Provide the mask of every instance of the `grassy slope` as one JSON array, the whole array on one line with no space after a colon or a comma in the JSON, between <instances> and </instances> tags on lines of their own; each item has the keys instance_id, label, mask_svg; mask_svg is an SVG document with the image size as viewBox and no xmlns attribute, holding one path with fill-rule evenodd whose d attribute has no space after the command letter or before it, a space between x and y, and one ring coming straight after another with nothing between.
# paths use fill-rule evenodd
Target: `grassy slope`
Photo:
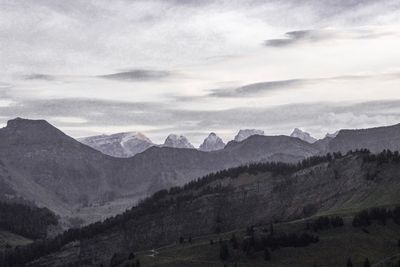
<instances>
[{"instance_id":1,"label":"grassy slope","mask_svg":"<svg viewBox=\"0 0 400 267\"><path fill-rule=\"evenodd\" d=\"M362 266L364 260L367 256L373 264L385 262L392 257L397 258L400 254L400 249L397 244L400 234L400 226L391 221L385 226L376 223L366 228L369 233L364 232L359 228L353 228L351 225L351 218L347 218L344 227L333 229L320 231L316 234L321 238L319 242L306 247L298 248L282 248L272 252L272 258L270 262L264 261L262 252L256 253L250 257L245 256L240 249L236 251L230 246L229 250L232 258L227 262L227 266L235 266L233 262L237 262L237 266L312 266L316 264L319 266L345 266L348 257L351 257L355 266ZM219 259L219 246L218 242L219 238L228 240L231 236L232 232L219 235L215 235L194 239L192 243L178 244L173 244L167 247L157 249L158 254L155 257L147 256L153 254L151 251L137 253L137 258L139 258L143 266L172 266L223 266L223 264ZM283 231L292 232L297 230L301 231L305 229L306 220L300 220L295 222L285 223L275 225L275 231ZM234 232L240 241L244 235L244 230L239 230ZM210 238L216 242L210 246Z\"/></svg>"},{"instance_id":2,"label":"grassy slope","mask_svg":"<svg viewBox=\"0 0 400 267\"><path fill-rule=\"evenodd\" d=\"M400 186L400 179L398 179L397 169L387 168L383 177L390 177L390 186L378 187L374 192L355 191L353 196L346 201L338 203L326 209L321 209L317 215L338 215L346 217L346 225L341 228L321 231L316 234L320 237L319 243L301 248L283 248L273 252L271 262L264 262L262 251L250 258L245 255L240 251L236 252L230 247L231 254L236 254L227 262L227 266L234 266L235 260L238 266L314 266L346 266L347 259L351 257L355 267L362 266L366 256L374 264L380 264L389 260L396 261L400 256L400 249L397 244L400 237L400 226L391 221L385 226L374 224L367 228L369 234L358 228L351 227L352 215L363 209L374 207L391 207L400 204L400 195L397 190ZM147 256L155 253L149 252L141 252L137 255L143 266L172 266L224 266L219 259L219 246L218 242L220 238L228 240L232 233L195 238L191 244L174 244L156 250L160 253L153 257ZM288 233L304 230L307 219L278 224L275 228L283 230ZM236 236L244 237L244 229L236 231ZM256 177L245 174L245 181ZM370 183L380 183L379 176L377 181L370 181ZM210 239L215 241L215 245L210 245ZM244 179L236 179L237 182Z\"/></svg>"}]
</instances>

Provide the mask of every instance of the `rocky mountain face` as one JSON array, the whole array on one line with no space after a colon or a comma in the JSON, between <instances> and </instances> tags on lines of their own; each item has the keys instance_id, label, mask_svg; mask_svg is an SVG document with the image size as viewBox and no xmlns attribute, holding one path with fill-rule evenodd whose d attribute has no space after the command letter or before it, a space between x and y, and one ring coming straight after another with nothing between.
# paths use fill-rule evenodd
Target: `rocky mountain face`
<instances>
[{"instance_id":1,"label":"rocky mountain face","mask_svg":"<svg viewBox=\"0 0 400 267\"><path fill-rule=\"evenodd\" d=\"M295 128L291 134L290 136L293 137L298 138L309 143L313 143L317 141L317 139L313 137L307 132L303 131L298 128Z\"/></svg>"},{"instance_id":2,"label":"rocky mountain face","mask_svg":"<svg viewBox=\"0 0 400 267\"><path fill-rule=\"evenodd\" d=\"M317 213L333 213L356 208L367 208L376 205L392 205L399 202L400 181L396 178L400 168L399 163L376 164L378 162L365 162L359 154L352 154L344 157L325 162L287 174L278 174L270 172L242 173L237 177L228 176L208 182L197 188L189 188L175 195L161 195L150 205L130 211L132 218L112 226L90 238L69 244L61 251L35 262L44 266L50 266L68 251L70 256L63 259L65 263L76 264L82 262L94 266L108 262L114 253L130 254L128 252L159 247L176 242L180 236L189 236L193 237L215 233L216 229L225 232L239 228L243 228L260 223L267 224L276 221L291 220L310 216Z\"/></svg>"},{"instance_id":3,"label":"rocky mountain face","mask_svg":"<svg viewBox=\"0 0 400 267\"><path fill-rule=\"evenodd\" d=\"M163 145L164 147L181 148L194 148L194 147L185 136L182 135L170 134L166 139Z\"/></svg>"},{"instance_id":4,"label":"rocky mountain face","mask_svg":"<svg viewBox=\"0 0 400 267\"><path fill-rule=\"evenodd\" d=\"M125 133L120 133L109 135L101 135L82 138L78 139L82 143L102 152L103 153L115 157L131 157L135 155L144 151L150 147L154 145L152 141L140 132L127 132Z\"/></svg>"},{"instance_id":5,"label":"rocky mountain face","mask_svg":"<svg viewBox=\"0 0 400 267\"><path fill-rule=\"evenodd\" d=\"M220 137L219 137L214 133L213 132L209 134L207 138L206 137L201 145L200 144L199 150L204 151L213 151L223 149L225 146L225 144Z\"/></svg>"},{"instance_id":6,"label":"rocky mountain face","mask_svg":"<svg viewBox=\"0 0 400 267\"><path fill-rule=\"evenodd\" d=\"M240 142L246 139L251 136L256 135L264 135L264 131L255 129L241 129L235 137L233 141Z\"/></svg>"}]
</instances>

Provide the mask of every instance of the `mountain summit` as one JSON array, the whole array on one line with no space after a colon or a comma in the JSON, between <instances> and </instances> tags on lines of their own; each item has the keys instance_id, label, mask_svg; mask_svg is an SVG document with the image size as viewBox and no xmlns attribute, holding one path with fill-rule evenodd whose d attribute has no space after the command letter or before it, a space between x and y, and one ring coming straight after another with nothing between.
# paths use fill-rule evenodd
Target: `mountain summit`
<instances>
[{"instance_id":1,"label":"mountain summit","mask_svg":"<svg viewBox=\"0 0 400 267\"><path fill-rule=\"evenodd\" d=\"M164 147L183 148L194 148L194 147L185 136L182 135L170 134L166 139L163 145Z\"/></svg>"},{"instance_id":2,"label":"mountain summit","mask_svg":"<svg viewBox=\"0 0 400 267\"><path fill-rule=\"evenodd\" d=\"M14 144L19 145L34 145L38 144L57 145L70 141L72 138L68 137L62 132L44 120L38 120L24 119L19 117L8 121L6 127L0 129L0 148L2 145L9 146Z\"/></svg>"},{"instance_id":3,"label":"mountain summit","mask_svg":"<svg viewBox=\"0 0 400 267\"><path fill-rule=\"evenodd\" d=\"M77 139L81 142L95 149L100 151L105 154L116 157L131 157L135 155L144 151L150 147L154 145L152 141L143 134L139 132L126 132L122 133L118 133L110 135L102 135L94 136L83 138Z\"/></svg>"},{"instance_id":4,"label":"mountain summit","mask_svg":"<svg viewBox=\"0 0 400 267\"><path fill-rule=\"evenodd\" d=\"M256 129L241 129L235 137L234 140L238 142L240 142L244 140L253 135L264 135L264 131Z\"/></svg>"},{"instance_id":5,"label":"mountain summit","mask_svg":"<svg viewBox=\"0 0 400 267\"><path fill-rule=\"evenodd\" d=\"M200 145L199 150L204 151L213 151L223 149L225 146L225 144L221 138L217 136L214 132L211 132L208 136L208 137L204 139L203 143Z\"/></svg>"},{"instance_id":6,"label":"mountain summit","mask_svg":"<svg viewBox=\"0 0 400 267\"><path fill-rule=\"evenodd\" d=\"M317 139L313 137L307 132L303 131L298 128L295 128L291 134L291 135L289 136L298 138L309 143L313 143L317 141Z\"/></svg>"}]
</instances>

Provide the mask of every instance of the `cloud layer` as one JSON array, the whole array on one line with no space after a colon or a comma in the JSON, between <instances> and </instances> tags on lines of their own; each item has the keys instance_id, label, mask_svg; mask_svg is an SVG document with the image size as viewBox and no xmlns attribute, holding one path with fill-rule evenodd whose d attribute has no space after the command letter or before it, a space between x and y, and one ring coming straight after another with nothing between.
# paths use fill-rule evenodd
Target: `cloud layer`
<instances>
[{"instance_id":1,"label":"cloud layer","mask_svg":"<svg viewBox=\"0 0 400 267\"><path fill-rule=\"evenodd\" d=\"M31 118L45 118L73 136L132 130L144 131L157 142L172 132L186 134L197 144L209 131L215 131L227 139L231 138L239 128L261 128L268 134L287 134L295 127L302 127L319 136L339 128L365 127L400 122L398 109L400 78L400 2L393 0L374 1L370 0L333 1L323 0L283 0L263 1L255 0L189 1L173 0L125 1L60 1L40 0L14 1L0 0L0 106L0 122L4 124L7 119L19 116Z\"/></svg>"}]
</instances>

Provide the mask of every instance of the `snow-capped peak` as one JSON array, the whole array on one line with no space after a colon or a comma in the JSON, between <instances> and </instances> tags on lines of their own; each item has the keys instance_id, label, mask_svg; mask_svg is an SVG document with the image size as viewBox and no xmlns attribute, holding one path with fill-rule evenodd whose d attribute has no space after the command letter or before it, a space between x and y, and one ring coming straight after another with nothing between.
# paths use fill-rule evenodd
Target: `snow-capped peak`
<instances>
[{"instance_id":1,"label":"snow-capped peak","mask_svg":"<svg viewBox=\"0 0 400 267\"><path fill-rule=\"evenodd\" d=\"M140 132L125 132L127 133L122 133L121 144L123 145L128 142L133 140L142 141L150 143L152 143L152 141L142 133Z\"/></svg>"},{"instance_id":2,"label":"snow-capped peak","mask_svg":"<svg viewBox=\"0 0 400 267\"><path fill-rule=\"evenodd\" d=\"M208 136L208 137L204 139L203 143L200 145L199 150L204 151L213 151L223 149L225 146L225 144L221 138L217 136L214 132L211 132Z\"/></svg>"},{"instance_id":3,"label":"snow-capped peak","mask_svg":"<svg viewBox=\"0 0 400 267\"><path fill-rule=\"evenodd\" d=\"M83 138L77 139L81 142L93 148L102 152L102 153L116 157L130 157L142 152L148 148L154 145L152 141L143 134L139 132L124 132L108 135L103 134L103 135L94 136Z\"/></svg>"},{"instance_id":4,"label":"snow-capped peak","mask_svg":"<svg viewBox=\"0 0 400 267\"><path fill-rule=\"evenodd\" d=\"M185 136L182 135L170 134L166 139L163 145L165 147L184 148L194 148L194 147Z\"/></svg>"},{"instance_id":5,"label":"snow-capped peak","mask_svg":"<svg viewBox=\"0 0 400 267\"><path fill-rule=\"evenodd\" d=\"M325 138L334 138L338 135L339 131L337 131L333 133L327 133L325 136Z\"/></svg>"},{"instance_id":6,"label":"snow-capped peak","mask_svg":"<svg viewBox=\"0 0 400 267\"><path fill-rule=\"evenodd\" d=\"M295 128L291 134L291 135L289 136L298 138L304 141L309 143L313 143L317 141L317 139L313 137L307 132L303 131L298 128Z\"/></svg>"},{"instance_id":7,"label":"snow-capped peak","mask_svg":"<svg viewBox=\"0 0 400 267\"><path fill-rule=\"evenodd\" d=\"M234 140L238 142L242 141L246 139L251 136L256 135L264 135L264 131L256 129L241 129L235 137Z\"/></svg>"}]
</instances>

